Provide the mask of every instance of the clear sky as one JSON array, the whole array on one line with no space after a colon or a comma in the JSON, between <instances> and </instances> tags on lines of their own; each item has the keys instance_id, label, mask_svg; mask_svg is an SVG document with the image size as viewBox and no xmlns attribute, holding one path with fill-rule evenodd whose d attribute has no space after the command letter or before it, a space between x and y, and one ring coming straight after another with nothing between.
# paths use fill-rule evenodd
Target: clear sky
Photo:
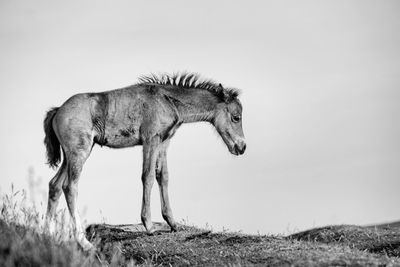
<instances>
[{"instance_id":1,"label":"clear sky","mask_svg":"<svg viewBox=\"0 0 400 267\"><path fill-rule=\"evenodd\" d=\"M138 76L152 72L196 71L223 84L242 89L243 120L247 146L246 154L241 157L232 156L213 129L207 124L183 125L172 140L169 151L170 197L175 217L199 226L211 225L216 230L224 228L252 233L282 233L330 224L369 224L400 219L399 207L400 199L400 1L235 1L40 1L22 1L0 0L0 191L9 192L12 181L17 188L27 187L28 167L33 167L37 176L42 178L41 188L47 191L47 183L55 172L46 166L42 124L45 113L51 106L59 106L74 93L110 90L135 83ZM85 166L80 180L79 207L88 222L135 223L140 222L141 190L141 147L118 150L95 147ZM152 201L153 221L161 221L158 187L154 185Z\"/></svg>"}]
</instances>

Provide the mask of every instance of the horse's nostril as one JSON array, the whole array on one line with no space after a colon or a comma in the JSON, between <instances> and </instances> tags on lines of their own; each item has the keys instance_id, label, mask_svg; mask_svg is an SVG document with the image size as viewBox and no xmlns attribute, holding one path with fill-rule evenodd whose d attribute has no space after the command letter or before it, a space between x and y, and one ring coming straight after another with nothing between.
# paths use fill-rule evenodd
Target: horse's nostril
<instances>
[{"instance_id":1,"label":"horse's nostril","mask_svg":"<svg viewBox=\"0 0 400 267\"><path fill-rule=\"evenodd\" d=\"M234 145L234 149L239 155L240 153L240 155L244 153L246 149L246 144L242 144L240 145L236 144Z\"/></svg>"}]
</instances>

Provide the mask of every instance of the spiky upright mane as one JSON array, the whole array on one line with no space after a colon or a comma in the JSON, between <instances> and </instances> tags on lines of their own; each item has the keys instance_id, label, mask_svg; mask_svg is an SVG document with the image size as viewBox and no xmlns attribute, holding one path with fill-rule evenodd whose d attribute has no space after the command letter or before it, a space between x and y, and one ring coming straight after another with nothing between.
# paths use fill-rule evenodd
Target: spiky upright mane
<instances>
[{"instance_id":1,"label":"spiky upright mane","mask_svg":"<svg viewBox=\"0 0 400 267\"><path fill-rule=\"evenodd\" d=\"M221 84L214 81L210 79L206 79L202 78L199 74L193 73L188 73L184 73L172 74L161 74L157 75L155 74L151 74L147 76L143 76L139 77L139 85L158 85L173 86L181 88L186 88L195 89L206 90L212 93L216 96L222 101L229 102L233 100L238 97L239 93L238 89L232 88L224 88Z\"/></svg>"}]
</instances>

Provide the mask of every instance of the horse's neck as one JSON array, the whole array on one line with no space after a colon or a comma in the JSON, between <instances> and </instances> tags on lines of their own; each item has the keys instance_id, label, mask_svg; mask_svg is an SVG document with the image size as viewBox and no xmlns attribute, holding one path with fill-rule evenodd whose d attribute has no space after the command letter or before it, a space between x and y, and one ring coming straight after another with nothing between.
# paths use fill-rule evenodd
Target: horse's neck
<instances>
[{"instance_id":1,"label":"horse's neck","mask_svg":"<svg viewBox=\"0 0 400 267\"><path fill-rule=\"evenodd\" d=\"M187 123L205 121L212 121L214 114L212 111L205 111L201 112L195 112L191 113L189 112L185 114L182 115L181 114L183 123Z\"/></svg>"},{"instance_id":2,"label":"horse's neck","mask_svg":"<svg viewBox=\"0 0 400 267\"><path fill-rule=\"evenodd\" d=\"M212 121L218 101L217 103L216 97L209 92L201 90L188 90L186 94L178 93L180 94L174 93L171 89L171 96L178 101L174 101L178 111L180 117L183 123L188 123L202 121Z\"/></svg>"}]
</instances>

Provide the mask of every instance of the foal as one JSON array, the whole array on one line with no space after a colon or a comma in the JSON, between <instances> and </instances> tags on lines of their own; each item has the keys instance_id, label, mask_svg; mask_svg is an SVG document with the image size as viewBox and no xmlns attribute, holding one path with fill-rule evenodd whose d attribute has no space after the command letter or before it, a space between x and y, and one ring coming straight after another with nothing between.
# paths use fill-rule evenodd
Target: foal
<instances>
[{"instance_id":1,"label":"foal","mask_svg":"<svg viewBox=\"0 0 400 267\"><path fill-rule=\"evenodd\" d=\"M197 74L185 73L177 75L144 76L139 79L139 83L120 89L98 93L86 93L74 95L58 108L53 108L47 112L44 122L45 137L44 141L47 151L48 164L55 169L61 161L61 152L63 160L57 173L49 183L49 192L46 222L49 223L54 216L60 195L64 192L70 214L73 220L75 238L85 251L92 248L92 244L86 239L80 220L76 203L78 190L78 182L82 168L92 149L95 144L112 148L120 148L143 145L143 167L142 172L143 194L141 213L141 219L148 233L152 233L154 229L151 221L150 206L150 197L152 185L156 179L160 189L162 215L173 231L177 231L177 226L173 218L168 197L168 175L166 155L169 141L182 123L205 121L210 122L215 128L224 141L230 152L235 155L243 154L246 148L242 127L242 106L238 98L238 90L230 88L226 88L209 80L201 79Z\"/></svg>"}]
</instances>

